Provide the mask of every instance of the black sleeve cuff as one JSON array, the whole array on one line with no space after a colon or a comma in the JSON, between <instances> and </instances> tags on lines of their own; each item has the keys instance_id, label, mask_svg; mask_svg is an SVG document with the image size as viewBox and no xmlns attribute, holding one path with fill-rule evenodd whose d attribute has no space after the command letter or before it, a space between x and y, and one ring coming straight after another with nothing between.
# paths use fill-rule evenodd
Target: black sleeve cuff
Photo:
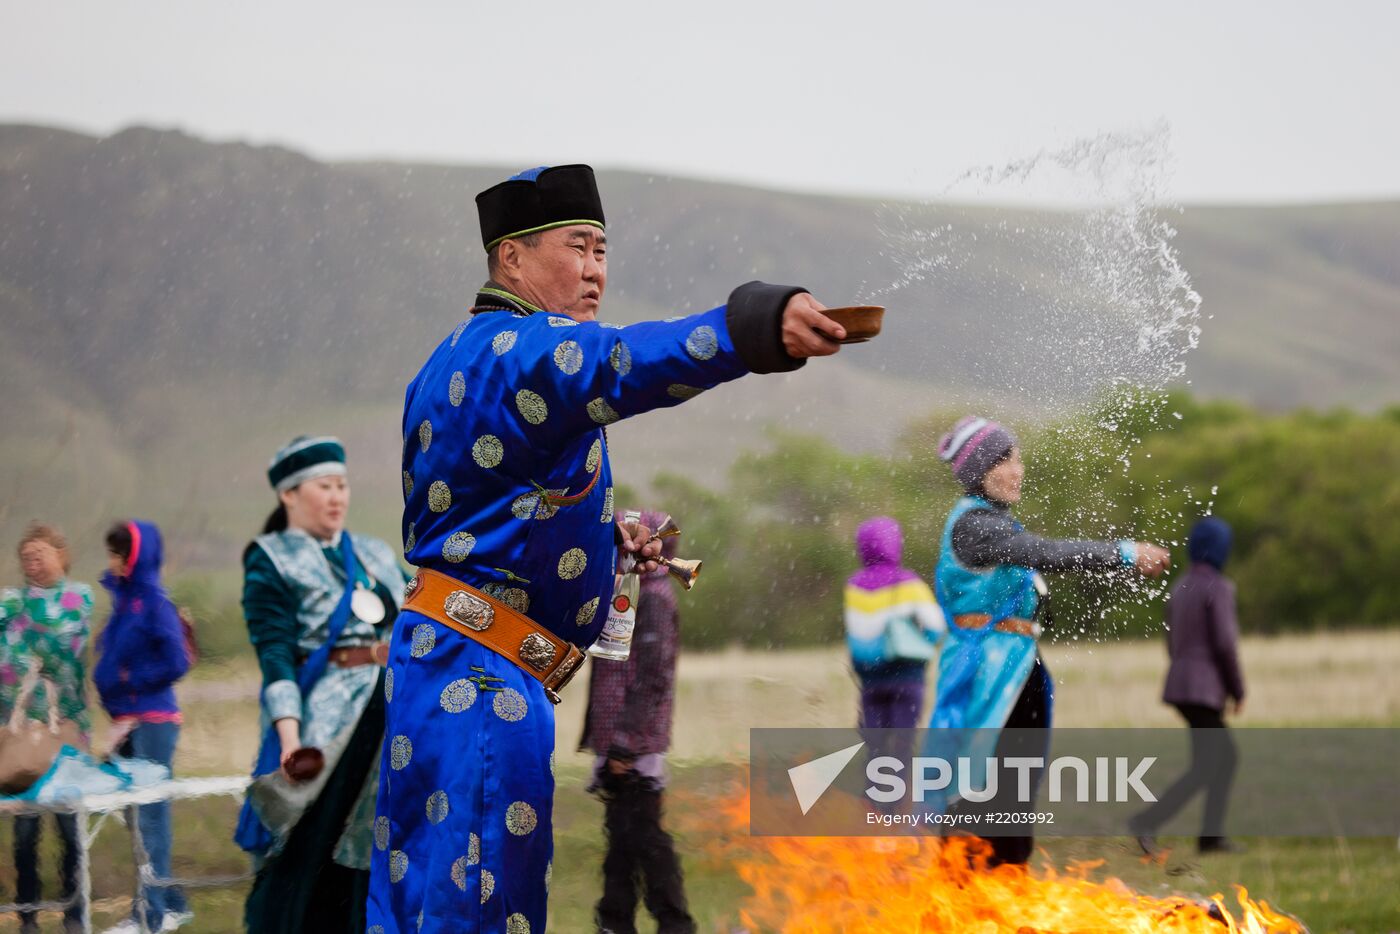
<instances>
[{"instance_id":1,"label":"black sleeve cuff","mask_svg":"<svg viewBox=\"0 0 1400 934\"><path fill-rule=\"evenodd\" d=\"M740 359L751 372L759 374L794 371L804 365L806 361L788 356L782 341L782 317L784 308L791 296L809 291L800 287L767 284L759 281L753 281L737 287L730 295L727 304L726 325Z\"/></svg>"},{"instance_id":2,"label":"black sleeve cuff","mask_svg":"<svg viewBox=\"0 0 1400 934\"><path fill-rule=\"evenodd\" d=\"M607 751L606 758L629 764L633 763L637 759L637 755L629 750L624 749L616 745L612 745Z\"/></svg>"}]
</instances>

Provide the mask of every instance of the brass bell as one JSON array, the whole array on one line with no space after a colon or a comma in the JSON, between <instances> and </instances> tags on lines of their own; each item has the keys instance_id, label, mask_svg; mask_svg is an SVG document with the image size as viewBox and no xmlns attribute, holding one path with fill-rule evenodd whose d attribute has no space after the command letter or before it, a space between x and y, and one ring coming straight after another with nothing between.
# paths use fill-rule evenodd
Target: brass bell
<instances>
[{"instance_id":1,"label":"brass bell","mask_svg":"<svg viewBox=\"0 0 1400 934\"><path fill-rule=\"evenodd\" d=\"M651 540L656 540L668 537L677 536L681 534L681 530L674 520L670 515L666 515L656 530L654 530L651 536Z\"/></svg>"},{"instance_id":2,"label":"brass bell","mask_svg":"<svg viewBox=\"0 0 1400 934\"><path fill-rule=\"evenodd\" d=\"M658 563L664 566L669 574L677 579L686 591L692 589L700 573L703 561L699 559L691 560L675 558L667 558L663 556L657 559Z\"/></svg>"}]
</instances>

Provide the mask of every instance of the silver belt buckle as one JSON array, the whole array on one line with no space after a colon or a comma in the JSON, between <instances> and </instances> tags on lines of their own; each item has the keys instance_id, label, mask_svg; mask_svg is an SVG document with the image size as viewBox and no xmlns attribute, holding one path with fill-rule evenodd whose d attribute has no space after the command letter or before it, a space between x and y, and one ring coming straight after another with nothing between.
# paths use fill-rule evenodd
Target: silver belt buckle
<instances>
[{"instance_id":1,"label":"silver belt buckle","mask_svg":"<svg viewBox=\"0 0 1400 934\"><path fill-rule=\"evenodd\" d=\"M494 621L494 608L484 600L464 590L452 591L444 601L444 612L448 617L474 631L484 631L490 627Z\"/></svg>"},{"instance_id":2,"label":"silver belt buckle","mask_svg":"<svg viewBox=\"0 0 1400 934\"><path fill-rule=\"evenodd\" d=\"M546 696L554 704L559 704L561 699L559 693L568 684L587 658L586 654L571 643L565 643L565 656L554 669L545 676L542 682Z\"/></svg>"}]
</instances>

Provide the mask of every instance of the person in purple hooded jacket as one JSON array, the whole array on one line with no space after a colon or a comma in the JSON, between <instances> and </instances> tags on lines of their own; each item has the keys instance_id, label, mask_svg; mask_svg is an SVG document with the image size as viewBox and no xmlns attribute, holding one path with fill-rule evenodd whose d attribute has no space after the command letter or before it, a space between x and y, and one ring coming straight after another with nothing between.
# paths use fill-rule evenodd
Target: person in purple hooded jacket
<instances>
[{"instance_id":1,"label":"person in purple hooded jacket","mask_svg":"<svg viewBox=\"0 0 1400 934\"><path fill-rule=\"evenodd\" d=\"M1173 586L1165 609L1170 663L1162 700L1176 707L1191 729L1191 763L1187 771L1152 805L1129 823L1143 850L1153 856L1159 851L1153 834L1204 788L1206 796L1202 831L1198 842L1200 853L1237 851L1242 848L1223 835L1224 815L1237 762L1237 751L1223 718L1228 704L1231 714L1238 715L1243 709L1245 689L1237 648L1238 634L1234 585L1222 572L1232 546L1232 529L1220 518L1206 517L1196 523L1188 538L1189 569Z\"/></svg>"},{"instance_id":2,"label":"person in purple hooded jacket","mask_svg":"<svg viewBox=\"0 0 1400 934\"><path fill-rule=\"evenodd\" d=\"M844 596L844 623L853 667L861 688L860 726L868 729L915 728L924 699L926 666L946 632L946 622L928 584L915 572L902 566L902 531L896 519L877 516L859 525L856 536L857 553L863 567L848 580Z\"/></svg>"},{"instance_id":3,"label":"person in purple hooded jacket","mask_svg":"<svg viewBox=\"0 0 1400 934\"><path fill-rule=\"evenodd\" d=\"M171 767L182 720L173 685L189 670L192 660L178 612L159 579L164 550L159 529L147 521L115 523L105 536L110 568L100 581L112 596L112 614L97 641L99 656L93 678L103 705L114 724L109 744L123 756L146 759ZM139 807L139 827L155 878L162 881L170 877L171 827L169 802L158 802ZM146 928L153 931L172 931L193 918L180 887L153 883L142 890ZM110 929L109 934L141 930L135 915L139 905L133 904L133 917Z\"/></svg>"}]
</instances>

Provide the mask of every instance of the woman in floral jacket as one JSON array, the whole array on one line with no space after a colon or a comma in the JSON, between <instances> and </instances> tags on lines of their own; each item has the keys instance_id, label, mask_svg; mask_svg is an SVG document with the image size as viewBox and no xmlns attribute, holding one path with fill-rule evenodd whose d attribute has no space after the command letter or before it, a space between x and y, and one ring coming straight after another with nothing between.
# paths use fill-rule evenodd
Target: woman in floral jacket
<instances>
[{"instance_id":1,"label":"woman in floral jacket","mask_svg":"<svg viewBox=\"0 0 1400 934\"><path fill-rule=\"evenodd\" d=\"M76 723L86 742L91 727L86 707L84 657L89 636L89 619L94 602L89 586L67 580L70 562L66 540L56 529L36 523L30 525L19 542L18 553L26 586L22 589L7 588L0 592L0 716L9 720L19 685L31 668L40 665L44 677L54 686L54 699L42 688L35 690L26 713L31 719L47 721L50 701L56 702L60 717ZM32 904L42 899L36 857L41 828L39 815L23 815L15 818L14 850L19 903ZM78 854L76 818L70 814L54 814L64 843L61 872L64 901L72 900L65 911L65 930L82 931L83 906L76 892ZM22 933L39 931L34 912L20 912Z\"/></svg>"}]
</instances>

